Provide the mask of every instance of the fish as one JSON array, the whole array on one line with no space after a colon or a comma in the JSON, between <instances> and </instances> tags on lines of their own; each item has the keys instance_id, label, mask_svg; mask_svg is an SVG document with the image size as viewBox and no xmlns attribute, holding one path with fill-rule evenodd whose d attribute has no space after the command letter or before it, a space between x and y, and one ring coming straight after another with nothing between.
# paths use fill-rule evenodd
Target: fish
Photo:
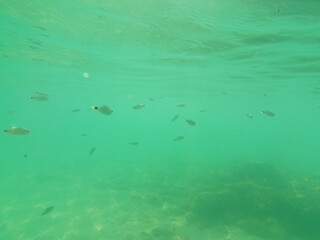
<instances>
[{"instance_id":1,"label":"fish","mask_svg":"<svg viewBox=\"0 0 320 240\"><path fill-rule=\"evenodd\" d=\"M179 115L176 115L172 118L171 123L172 123L176 121L179 117Z\"/></svg>"},{"instance_id":2,"label":"fish","mask_svg":"<svg viewBox=\"0 0 320 240\"><path fill-rule=\"evenodd\" d=\"M180 141L184 139L184 136L177 136L179 137L175 137L174 140L175 141Z\"/></svg>"},{"instance_id":3,"label":"fish","mask_svg":"<svg viewBox=\"0 0 320 240\"><path fill-rule=\"evenodd\" d=\"M206 111L206 109L201 109L200 112L202 113Z\"/></svg>"},{"instance_id":4,"label":"fish","mask_svg":"<svg viewBox=\"0 0 320 240\"><path fill-rule=\"evenodd\" d=\"M261 113L266 115L267 116L272 117L276 116L275 113L272 112L268 110L264 110L266 111L261 111Z\"/></svg>"},{"instance_id":5,"label":"fish","mask_svg":"<svg viewBox=\"0 0 320 240\"><path fill-rule=\"evenodd\" d=\"M75 113L80 112L80 109L75 109L71 111Z\"/></svg>"},{"instance_id":6,"label":"fish","mask_svg":"<svg viewBox=\"0 0 320 240\"><path fill-rule=\"evenodd\" d=\"M25 135L30 133L30 130L25 128L16 127L12 127L12 128L5 130L2 131L5 132L6 132L13 135Z\"/></svg>"},{"instance_id":7,"label":"fish","mask_svg":"<svg viewBox=\"0 0 320 240\"><path fill-rule=\"evenodd\" d=\"M196 125L196 122L190 119L186 120L186 121L189 125L194 126Z\"/></svg>"},{"instance_id":8,"label":"fish","mask_svg":"<svg viewBox=\"0 0 320 240\"><path fill-rule=\"evenodd\" d=\"M176 106L181 108L186 106L184 105L186 104L180 103L182 104L177 104Z\"/></svg>"},{"instance_id":9,"label":"fish","mask_svg":"<svg viewBox=\"0 0 320 240\"><path fill-rule=\"evenodd\" d=\"M250 113L251 114L246 114L246 116L252 119L253 117L254 116Z\"/></svg>"},{"instance_id":10,"label":"fish","mask_svg":"<svg viewBox=\"0 0 320 240\"><path fill-rule=\"evenodd\" d=\"M93 148L90 150L89 156L90 156L95 152L96 148L95 147L91 147Z\"/></svg>"},{"instance_id":11,"label":"fish","mask_svg":"<svg viewBox=\"0 0 320 240\"><path fill-rule=\"evenodd\" d=\"M97 110L101 113L107 115L111 115L113 112L113 110L109 107L105 105L101 106L93 106L92 109Z\"/></svg>"},{"instance_id":12,"label":"fish","mask_svg":"<svg viewBox=\"0 0 320 240\"><path fill-rule=\"evenodd\" d=\"M43 59L33 58L32 59L33 61L37 61L40 62L45 61Z\"/></svg>"},{"instance_id":13,"label":"fish","mask_svg":"<svg viewBox=\"0 0 320 240\"><path fill-rule=\"evenodd\" d=\"M136 104L138 105L134 105L132 108L135 110L141 109L145 107L145 104Z\"/></svg>"},{"instance_id":14,"label":"fish","mask_svg":"<svg viewBox=\"0 0 320 240\"><path fill-rule=\"evenodd\" d=\"M54 206L51 206L47 208L43 211L42 215L45 215L51 212L54 208Z\"/></svg>"},{"instance_id":15,"label":"fish","mask_svg":"<svg viewBox=\"0 0 320 240\"><path fill-rule=\"evenodd\" d=\"M43 92L36 92L37 95L49 97L49 95Z\"/></svg>"},{"instance_id":16,"label":"fish","mask_svg":"<svg viewBox=\"0 0 320 240\"><path fill-rule=\"evenodd\" d=\"M31 96L30 98L36 101L47 101L48 99L48 97L44 95L34 95L36 96Z\"/></svg>"},{"instance_id":17,"label":"fish","mask_svg":"<svg viewBox=\"0 0 320 240\"><path fill-rule=\"evenodd\" d=\"M28 158L28 155L26 154L23 155L24 158Z\"/></svg>"},{"instance_id":18,"label":"fish","mask_svg":"<svg viewBox=\"0 0 320 240\"><path fill-rule=\"evenodd\" d=\"M31 26L38 29L39 29L43 31L46 31L46 29L39 26L33 25Z\"/></svg>"},{"instance_id":19,"label":"fish","mask_svg":"<svg viewBox=\"0 0 320 240\"><path fill-rule=\"evenodd\" d=\"M86 133L82 133L82 134L80 135L84 137L88 135Z\"/></svg>"},{"instance_id":20,"label":"fish","mask_svg":"<svg viewBox=\"0 0 320 240\"><path fill-rule=\"evenodd\" d=\"M129 145L136 146L140 143L136 142L132 141L134 142L130 142Z\"/></svg>"}]
</instances>

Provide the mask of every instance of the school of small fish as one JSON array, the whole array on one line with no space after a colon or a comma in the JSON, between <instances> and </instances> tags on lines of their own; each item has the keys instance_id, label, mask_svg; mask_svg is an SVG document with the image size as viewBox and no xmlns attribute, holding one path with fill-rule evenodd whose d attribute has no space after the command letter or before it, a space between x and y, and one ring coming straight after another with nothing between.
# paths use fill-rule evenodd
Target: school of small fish
<instances>
[{"instance_id":1,"label":"school of small fish","mask_svg":"<svg viewBox=\"0 0 320 240\"><path fill-rule=\"evenodd\" d=\"M28 135L31 131L27 128L14 126L2 131L11 135ZM110 107L106 105L99 106L93 106L92 109L104 115L108 115L108 116L112 115L114 111ZM29 97L33 100L41 102L48 101L49 99L49 95L45 93L41 92L36 92L34 96ZM269 110L263 110L259 112L264 116L273 118L277 115ZM132 110L139 110L143 111L146 105L141 103L132 106ZM189 118L184 120L189 126L194 127L197 125L194 119ZM179 142L184 140L186 136L180 135L172 138L174 142ZM177 122L180 118L181 113L173 115L170 122L173 123ZM41 215L46 215L54 210L54 206L50 206L43 211ZM93 146L88 153L89 157L93 156L96 151L96 147ZM129 146L137 146L140 144L136 141L127 142ZM183 103L176 104L176 108L184 108L187 106ZM80 108L75 108L70 112L74 113L78 113L81 111ZM252 120L254 116L253 113L247 113L246 116ZM28 160L28 155L24 152L23 157ZM207 109L202 109L198 111L203 114ZM88 135L83 132L79 135L84 137ZM11 109L8 113L9 115L14 113ZM155 101L155 98L150 98L149 101ZM159 99L163 99L163 97L159 97Z\"/></svg>"},{"instance_id":2,"label":"school of small fish","mask_svg":"<svg viewBox=\"0 0 320 240\"><path fill-rule=\"evenodd\" d=\"M29 129L21 127L14 126L10 128L2 131L12 135L27 135L31 132ZM102 114L106 115L110 115L114 112L109 106L105 105L99 106L93 106L91 109L96 110ZM35 92L35 95L31 96L30 98L36 101L45 101L49 100L49 95L43 92ZM275 117L276 115L275 113L269 110L264 110L259 112L268 117ZM141 103L132 106L132 110L140 110L146 107L146 105ZM196 127L196 121L190 118L184 120L189 126ZM172 117L170 123L174 123L180 118L180 114L177 114ZM173 137L173 141L180 141L185 139L185 136L181 136ZM186 107L186 104L182 103L178 103L175 107L182 108ZM93 146L89 152L89 156L92 156L96 150ZM130 141L132 142L127 143L132 146L137 146L139 143L135 141ZM81 111L80 108L76 108L71 111L73 113L78 113ZM246 116L251 119L255 116L251 113L247 113ZM83 137L87 136L86 132L79 134ZM203 113L207 110L206 109L202 109L198 112ZM24 158L28 158L28 154L23 154ZM155 101L155 98L149 98L150 101ZM162 95L159 99L163 99ZM54 208L47 210L50 211ZM11 110L10 113L14 111Z\"/></svg>"}]
</instances>

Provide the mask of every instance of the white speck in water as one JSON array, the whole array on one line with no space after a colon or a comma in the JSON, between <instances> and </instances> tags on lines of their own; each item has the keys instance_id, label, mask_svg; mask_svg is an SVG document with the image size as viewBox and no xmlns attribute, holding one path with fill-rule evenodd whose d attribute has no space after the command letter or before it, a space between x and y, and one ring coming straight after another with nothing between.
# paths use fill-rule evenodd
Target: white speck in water
<instances>
[{"instance_id":1,"label":"white speck in water","mask_svg":"<svg viewBox=\"0 0 320 240\"><path fill-rule=\"evenodd\" d=\"M89 73L85 72L84 71L83 76L84 78L88 78L89 77Z\"/></svg>"}]
</instances>

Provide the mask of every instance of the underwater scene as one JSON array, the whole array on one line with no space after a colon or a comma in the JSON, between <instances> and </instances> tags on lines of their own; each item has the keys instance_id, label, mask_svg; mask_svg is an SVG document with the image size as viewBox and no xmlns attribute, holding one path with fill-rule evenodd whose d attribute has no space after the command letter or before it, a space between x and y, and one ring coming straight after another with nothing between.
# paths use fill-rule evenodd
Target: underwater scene
<instances>
[{"instance_id":1,"label":"underwater scene","mask_svg":"<svg viewBox=\"0 0 320 240\"><path fill-rule=\"evenodd\" d=\"M272 0L268 1L256 0L89 0L67 1L57 0L33 1L0 0L0 240L295 240L320 240L320 0Z\"/></svg>"}]
</instances>

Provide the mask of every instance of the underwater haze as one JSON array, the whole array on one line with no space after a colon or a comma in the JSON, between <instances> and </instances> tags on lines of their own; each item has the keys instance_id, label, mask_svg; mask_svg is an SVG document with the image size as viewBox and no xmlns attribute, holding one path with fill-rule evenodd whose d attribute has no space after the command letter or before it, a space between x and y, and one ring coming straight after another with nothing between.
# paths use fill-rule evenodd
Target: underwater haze
<instances>
[{"instance_id":1,"label":"underwater haze","mask_svg":"<svg viewBox=\"0 0 320 240\"><path fill-rule=\"evenodd\" d=\"M89 0L67 1L57 0L33 1L0 0L0 239L7 240L263 240L315 240L320 238L320 0L269 0L161 0Z\"/></svg>"}]
</instances>

